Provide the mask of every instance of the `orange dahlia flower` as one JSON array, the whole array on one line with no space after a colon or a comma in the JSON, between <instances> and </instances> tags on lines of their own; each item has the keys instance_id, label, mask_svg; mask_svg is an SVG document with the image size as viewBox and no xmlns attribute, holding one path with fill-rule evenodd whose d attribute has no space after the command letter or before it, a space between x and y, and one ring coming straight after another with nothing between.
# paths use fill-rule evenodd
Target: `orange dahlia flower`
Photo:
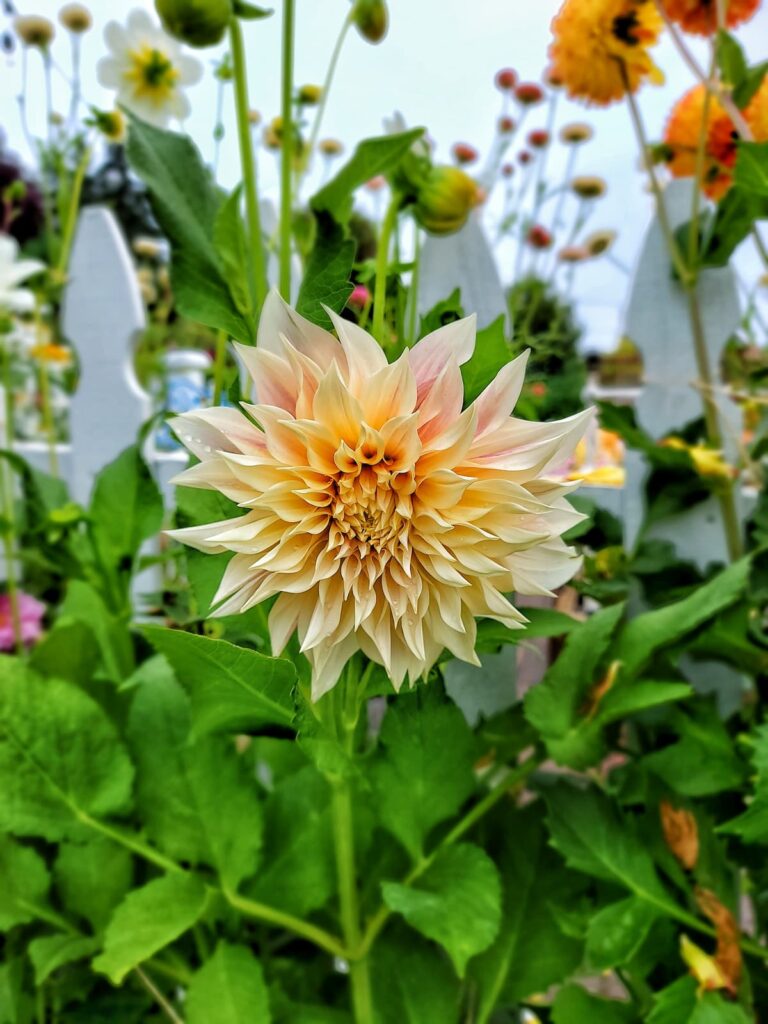
<instances>
[{"instance_id":1,"label":"orange dahlia flower","mask_svg":"<svg viewBox=\"0 0 768 1024\"><path fill-rule=\"evenodd\" d=\"M739 135L732 121L715 97L709 97L704 159L701 186L706 195L717 202L731 187L733 169L736 159ZM670 114L665 131L664 140L668 150L668 165L673 177L694 176L696 172L697 152L705 106L706 86L699 84L688 91L677 103ZM768 141L768 80L765 80L743 112L744 117L757 141Z\"/></svg>"},{"instance_id":2,"label":"orange dahlia flower","mask_svg":"<svg viewBox=\"0 0 768 1024\"><path fill-rule=\"evenodd\" d=\"M475 337L474 316L439 329L390 364L374 339L357 326L330 313L338 338L303 319L273 292L264 307L256 346L237 349L256 386L257 404L190 412L172 423L179 437L200 462L180 475L178 483L219 491L239 505L244 514L222 522L173 531L174 537L205 552L233 552L216 597L218 615L242 611L275 596L268 620L274 653L280 653L295 630L312 667L312 691L315 699L334 686L347 660L358 650L385 668L396 687L425 675L445 647L458 658L477 665L475 616L486 616L518 629L526 622L505 593L548 594L571 577L581 563L559 536L581 518L564 499L570 486L546 475L566 461L584 431L591 410L558 422L527 422L510 416L523 384L525 356L506 365L475 402L464 410L461 366L472 354Z\"/></svg>"},{"instance_id":3,"label":"orange dahlia flower","mask_svg":"<svg viewBox=\"0 0 768 1024\"><path fill-rule=\"evenodd\" d=\"M663 75L649 55L648 50L657 41L664 24L652 0L566 0L552 22L553 39L549 51L552 72L562 81L570 96L586 100L589 104L606 105L622 98L628 89L634 93L646 79L656 83L663 82Z\"/></svg>"},{"instance_id":4,"label":"orange dahlia flower","mask_svg":"<svg viewBox=\"0 0 768 1024\"><path fill-rule=\"evenodd\" d=\"M687 32L702 35L710 35L717 31L718 26L717 11L717 0L661 0L662 6L671 20L679 24ZM734 28L751 18L760 6L761 0L727 0L726 23L729 28Z\"/></svg>"}]
</instances>

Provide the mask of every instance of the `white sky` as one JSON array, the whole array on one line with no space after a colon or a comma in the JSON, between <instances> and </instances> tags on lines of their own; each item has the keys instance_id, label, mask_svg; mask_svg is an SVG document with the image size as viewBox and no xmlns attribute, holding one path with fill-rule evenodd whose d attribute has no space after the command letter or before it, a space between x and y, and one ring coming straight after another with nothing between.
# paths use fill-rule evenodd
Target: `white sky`
<instances>
[{"instance_id":1,"label":"white sky","mask_svg":"<svg viewBox=\"0 0 768 1024\"><path fill-rule=\"evenodd\" d=\"M410 125L424 125L437 144L437 157L447 159L454 140L469 141L484 153L490 144L501 101L492 79L498 67L514 66L523 79L537 79L545 67L550 21L560 0L390 0L391 25L387 40L373 47L351 32L344 50L321 134L341 138L349 150L357 139L381 132L382 119L399 109ZM624 105L589 111L562 98L557 121L590 120L596 131L595 140L582 151L578 171L603 175L610 187L589 228L611 227L621 232L615 253L623 263L632 265L650 210L650 200L643 190L635 144ZM590 347L611 348L617 334L628 278L604 259L578 270L576 292ZM335 37L348 8L348 0L298 0L296 82L322 82ZM268 119L279 112L280 2L273 0L278 13L268 20L245 24L252 104ZM650 136L658 138L672 103L693 81L666 38L653 53L668 77L664 87L644 87L639 98ZM101 31L111 17L122 21L133 5L153 10L152 3L119 3L114 0L91 0L96 27L83 40L83 93L87 100L107 109L112 96L97 85L95 64L104 51ZM16 103L19 86L19 60L17 55L0 57L0 121L13 148L27 156ZM186 126L208 159L211 155L216 90L210 73L190 93L194 110ZM229 90L219 176L224 186L234 185L240 174ZM768 9L764 9L738 34L753 62L768 55ZM42 133L44 122L42 78L36 53L31 56L30 119L33 130ZM276 193L277 165L271 153L259 153L261 185L266 194ZM44 14L54 19L61 4L55 0L16 0L20 12ZM69 67L68 39L59 27L53 56L65 70ZM511 252L500 252L502 278L509 282L513 273ZM755 278L756 266L747 252L739 260L746 278ZM54 95L65 109L68 92L64 80L57 76ZM543 126L544 113L536 110L528 117L527 128ZM212 66L216 51L196 51L203 63Z\"/></svg>"}]
</instances>

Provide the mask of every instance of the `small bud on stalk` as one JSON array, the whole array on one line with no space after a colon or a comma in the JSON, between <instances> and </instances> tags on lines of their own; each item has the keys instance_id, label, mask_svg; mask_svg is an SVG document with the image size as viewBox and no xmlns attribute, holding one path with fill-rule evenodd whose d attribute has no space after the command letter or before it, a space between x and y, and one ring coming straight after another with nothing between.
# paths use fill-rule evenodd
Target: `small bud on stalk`
<instances>
[{"instance_id":1,"label":"small bud on stalk","mask_svg":"<svg viewBox=\"0 0 768 1024\"><path fill-rule=\"evenodd\" d=\"M387 34L389 21L388 9L385 0L355 0L352 15L353 21L360 35L369 42L376 44L382 41Z\"/></svg>"},{"instance_id":2,"label":"small bud on stalk","mask_svg":"<svg viewBox=\"0 0 768 1024\"><path fill-rule=\"evenodd\" d=\"M479 153L474 147L467 143L461 142L457 142L452 147L452 153L457 163L462 166L469 165L476 162L479 157Z\"/></svg>"},{"instance_id":3,"label":"small bud on stalk","mask_svg":"<svg viewBox=\"0 0 768 1024\"><path fill-rule=\"evenodd\" d=\"M55 29L53 23L45 17L32 15L16 17L13 22L14 28L21 42L26 46L46 50L55 37Z\"/></svg>"},{"instance_id":4,"label":"small bud on stalk","mask_svg":"<svg viewBox=\"0 0 768 1024\"><path fill-rule=\"evenodd\" d=\"M515 70L511 68L507 68L499 70L495 77L495 83L498 89L504 92L509 92L513 90L517 84L518 80L518 76Z\"/></svg>"},{"instance_id":5,"label":"small bud on stalk","mask_svg":"<svg viewBox=\"0 0 768 1024\"><path fill-rule=\"evenodd\" d=\"M602 197L608 189L605 180L598 176L584 176L578 176L572 179L570 186L573 192L582 199L596 199Z\"/></svg>"},{"instance_id":6,"label":"small bud on stalk","mask_svg":"<svg viewBox=\"0 0 768 1024\"><path fill-rule=\"evenodd\" d=\"M340 140L332 138L321 139L318 145L319 151L325 156L330 158L338 156L342 154L344 149L342 142Z\"/></svg>"},{"instance_id":7,"label":"small bud on stalk","mask_svg":"<svg viewBox=\"0 0 768 1024\"><path fill-rule=\"evenodd\" d=\"M515 90L515 98L517 102L524 106L533 106L543 101L544 97L544 92L541 86L536 83L520 83Z\"/></svg>"},{"instance_id":8,"label":"small bud on stalk","mask_svg":"<svg viewBox=\"0 0 768 1024\"><path fill-rule=\"evenodd\" d=\"M543 129L537 129L530 132L527 137L527 142L532 148L539 149L545 148L549 145L550 139L549 132Z\"/></svg>"},{"instance_id":9,"label":"small bud on stalk","mask_svg":"<svg viewBox=\"0 0 768 1024\"><path fill-rule=\"evenodd\" d=\"M431 233L439 235L452 233L460 229L466 221L471 210L479 201L478 187L474 180L459 168L441 165L431 168L418 192L414 213L419 224Z\"/></svg>"},{"instance_id":10,"label":"small bud on stalk","mask_svg":"<svg viewBox=\"0 0 768 1024\"><path fill-rule=\"evenodd\" d=\"M171 35L193 47L203 48L215 45L220 42L224 35L233 13L231 0L156 0L155 7L164 27Z\"/></svg>"},{"instance_id":11,"label":"small bud on stalk","mask_svg":"<svg viewBox=\"0 0 768 1024\"><path fill-rule=\"evenodd\" d=\"M580 144L590 140L593 136L593 130L590 125L582 122L575 122L563 126L560 132L560 139L563 144L570 145Z\"/></svg>"},{"instance_id":12,"label":"small bud on stalk","mask_svg":"<svg viewBox=\"0 0 768 1024\"><path fill-rule=\"evenodd\" d=\"M303 106L314 106L318 105L322 97L322 87L315 84L306 84L299 87L297 91L297 102Z\"/></svg>"},{"instance_id":13,"label":"small bud on stalk","mask_svg":"<svg viewBox=\"0 0 768 1024\"><path fill-rule=\"evenodd\" d=\"M498 130L500 134L510 134L516 129L516 123L513 118L505 115L505 116L500 117L497 123Z\"/></svg>"},{"instance_id":14,"label":"small bud on stalk","mask_svg":"<svg viewBox=\"0 0 768 1024\"><path fill-rule=\"evenodd\" d=\"M68 3L60 11L58 16L60 24L66 29L76 35L82 34L88 31L92 25L92 17L90 11L83 5L79 3Z\"/></svg>"},{"instance_id":15,"label":"small bud on stalk","mask_svg":"<svg viewBox=\"0 0 768 1024\"><path fill-rule=\"evenodd\" d=\"M549 249L553 243L553 238L550 232L542 225L534 225L529 230L527 236L527 241L533 248L541 250Z\"/></svg>"}]
</instances>

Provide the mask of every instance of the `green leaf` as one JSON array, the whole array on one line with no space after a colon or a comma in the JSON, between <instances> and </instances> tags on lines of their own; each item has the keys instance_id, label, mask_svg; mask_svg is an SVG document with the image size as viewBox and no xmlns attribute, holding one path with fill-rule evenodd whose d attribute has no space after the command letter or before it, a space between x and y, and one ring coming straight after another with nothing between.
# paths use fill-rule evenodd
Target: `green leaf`
<instances>
[{"instance_id":1,"label":"green leaf","mask_svg":"<svg viewBox=\"0 0 768 1024\"><path fill-rule=\"evenodd\" d=\"M233 0L232 10L235 16L243 20L256 20L266 18L270 16L274 13L272 9L263 8L245 0Z\"/></svg>"},{"instance_id":2,"label":"green leaf","mask_svg":"<svg viewBox=\"0 0 768 1024\"><path fill-rule=\"evenodd\" d=\"M134 658L132 640L125 623L110 612L99 593L88 582L72 578L68 583L64 600L60 608L57 621L62 627L77 623L84 625L90 630L97 644L104 671L109 679L116 682L125 679L134 669Z\"/></svg>"},{"instance_id":3,"label":"green leaf","mask_svg":"<svg viewBox=\"0 0 768 1024\"><path fill-rule=\"evenodd\" d=\"M181 683L190 694L192 719L192 738L199 738L210 733L256 730L266 725L277 725L290 728L293 720L292 688L297 674L293 664L285 659L269 657L228 643L180 631L146 626L143 632L153 646L168 659Z\"/></svg>"},{"instance_id":4,"label":"green leaf","mask_svg":"<svg viewBox=\"0 0 768 1024\"><path fill-rule=\"evenodd\" d=\"M739 142L734 177L735 184L738 188L761 197L768 197L768 142Z\"/></svg>"},{"instance_id":5,"label":"green leaf","mask_svg":"<svg viewBox=\"0 0 768 1024\"><path fill-rule=\"evenodd\" d=\"M737 187L732 187L720 201L712 218L707 221L702 236L700 262L703 267L719 268L727 265L736 249L751 231L757 214L755 198Z\"/></svg>"},{"instance_id":6,"label":"green leaf","mask_svg":"<svg viewBox=\"0 0 768 1024\"><path fill-rule=\"evenodd\" d=\"M203 913L207 900L206 890L202 881L195 876L180 872L155 879L139 889L133 890L117 908L106 931L103 952L93 960L93 969L108 976L113 983L119 985L132 969L172 942L194 925Z\"/></svg>"},{"instance_id":7,"label":"green leaf","mask_svg":"<svg viewBox=\"0 0 768 1024\"><path fill-rule=\"evenodd\" d=\"M382 888L385 903L391 910L401 913L410 925L425 936L438 942L445 948L460 977L464 976L467 961L490 946L498 932L501 918L501 888L498 873L492 861L480 848L470 844L458 844L441 849L426 872L411 886L390 882L383 883Z\"/></svg>"},{"instance_id":8,"label":"green leaf","mask_svg":"<svg viewBox=\"0 0 768 1024\"><path fill-rule=\"evenodd\" d=\"M59 898L66 909L88 921L96 932L103 930L116 906L121 902L131 887L133 879L133 856L122 846L108 839L98 837L86 843L61 843L53 867L54 881Z\"/></svg>"},{"instance_id":9,"label":"green leaf","mask_svg":"<svg viewBox=\"0 0 768 1024\"><path fill-rule=\"evenodd\" d=\"M455 814L475 788L473 765L475 757L473 737L464 717L456 706L440 698L431 689L422 688L411 694L404 694L388 707L380 733L379 751L371 767L371 778L376 797L376 809L382 823L405 847L415 861L422 856L425 840L434 826Z\"/></svg>"},{"instance_id":10,"label":"green leaf","mask_svg":"<svg viewBox=\"0 0 768 1024\"><path fill-rule=\"evenodd\" d=\"M754 1016L747 1014L739 1004L727 1001L719 994L714 992L704 993L698 1000L687 1024L754 1024Z\"/></svg>"},{"instance_id":11,"label":"green leaf","mask_svg":"<svg viewBox=\"0 0 768 1024\"><path fill-rule=\"evenodd\" d=\"M223 329L239 340L247 343L253 340L251 326L237 309L232 299L221 263L211 242L221 199L197 149L188 137L163 130L131 116L126 153L129 163L148 188L154 213L172 248L172 285L176 306L186 316L212 327Z\"/></svg>"},{"instance_id":12,"label":"green leaf","mask_svg":"<svg viewBox=\"0 0 768 1024\"><path fill-rule=\"evenodd\" d=\"M76 934L59 934L35 938L29 943L28 952L34 968L36 986L41 986L59 967L88 958L99 949L100 943L98 938Z\"/></svg>"},{"instance_id":13,"label":"green leaf","mask_svg":"<svg viewBox=\"0 0 768 1024\"><path fill-rule=\"evenodd\" d=\"M745 812L719 827L717 831L738 836L746 843L768 843L768 723L756 728L750 739L753 745L752 758L756 772L754 796L751 800Z\"/></svg>"},{"instance_id":14,"label":"green leaf","mask_svg":"<svg viewBox=\"0 0 768 1024\"><path fill-rule=\"evenodd\" d=\"M639 1019L630 1005L613 1000L602 999L592 995L580 986L572 984L566 986L559 991L553 1005L552 1012L552 1024L633 1024Z\"/></svg>"},{"instance_id":15,"label":"green leaf","mask_svg":"<svg viewBox=\"0 0 768 1024\"><path fill-rule=\"evenodd\" d=\"M29 661L31 667L40 675L57 678L81 685L93 678L101 659L101 651L93 629L84 622L75 620L69 621L60 618L53 627L31 651Z\"/></svg>"},{"instance_id":16,"label":"green leaf","mask_svg":"<svg viewBox=\"0 0 768 1024\"><path fill-rule=\"evenodd\" d=\"M641 844L628 819L622 819L608 799L594 790L580 790L563 782L546 790L543 794L548 808L548 817L552 845L562 854L569 866L588 875L621 885L648 903L660 910L674 906L656 871L651 855Z\"/></svg>"},{"instance_id":17,"label":"green leaf","mask_svg":"<svg viewBox=\"0 0 768 1024\"><path fill-rule=\"evenodd\" d=\"M351 158L340 170L311 200L311 207L316 212L325 211L342 224L346 223L351 212L353 194L356 189L375 176L386 174L393 170L410 148L424 133L423 129L417 128L405 132L366 139L360 142Z\"/></svg>"},{"instance_id":18,"label":"green leaf","mask_svg":"<svg viewBox=\"0 0 768 1024\"><path fill-rule=\"evenodd\" d=\"M354 263L356 244L352 238L346 237L344 229L330 216L318 212L316 239L304 272L296 304L297 311L311 321L330 330L331 322L322 306L326 306L338 313L343 310L353 288L350 278Z\"/></svg>"},{"instance_id":19,"label":"green leaf","mask_svg":"<svg viewBox=\"0 0 768 1024\"><path fill-rule=\"evenodd\" d=\"M739 109L743 110L750 102L760 88L768 71L768 62L762 62L747 69L746 73L738 85L733 91L733 99Z\"/></svg>"},{"instance_id":20,"label":"green leaf","mask_svg":"<svg viewBox=\"0 0 768 1024\"><path fill-rule=\"evenodd\" d=\"M248 896L302 917L323 906L334 893L336 885L336 866L333 844L330 790L328 784L311 764L287 777L277 784L267 800L264 811L264 846L261 870L253 883L246 887Z\"/></svg>"},{"instance_id":21,"label":"green leaf","mask_svg":"<svg viewBox=\"0 0 768 1024\"><path fill-rule=\"evenodd\" d=\"M233 302L240 313L251 322L254 312L253 299L251 295L248 277L249 255L245 231L240 211L242 187L238 186L219 208L214 221L213 238L214 248L221 263ZM255 323L252 328L255 336Z\"/></svg>"},{"instance_id":22,"label":"green leaf","mask_svg":"<svg viewBox=\"0 0 768 1024\"><path fill-rule=\"evenodd\" d=\"M189 1024L257 1024L270 1024L272 1017L270 1013L268 995L260 963L248 948L221 941L213 955L193 977L189 987L186 1003L186 1019Z\"/></svg>"},{"instance_id":23,"label":"green leaf","mask_svg":"<svg viewBox=\"0 0 768 1024\"><path fill-rule=\"evenodd\" d=\"M471 359L461 366L461 372L464 383L465 405L472 403L492 381L504 365L512 360L512 351L505 335L505 316L501 315L489 325L477 332L475 348Z\"/></svg>"},{"instance_id":24,"label":"green leaf","mask_svg":"<svg viewBox=\"0 0 768 1024\"><path fill-rule=\"evenodd\" d=\"M669 723L677 732L680 738L677 742L647 755L643 760L644 766L664 780L672 789L685 796L696 797L709 795L740 787L745 777L745 766L735 752L730 736L713 705L699 702L686 715L677 709L670 717Z\"/></svg>"},{"instance_id":25,"label":"green leaf","mask_svg":"<svg viewBox=\"0 0 768 1024\"><path fill-rule=\"evenodd\" d=\"M215 555L185 547L183 551L186 573L197 607L197 615L204 616L208 613L226 567L232 556L231 551ZM176 525L181 528L206 524L230 518L238 514L238 506L217 492L187 487L177 487L175 491L176 507Z\"/></svg>"},{"instance_id":26,"label":"green leaf","mask_svg":"<svg viewBox=\"0 0 768 1024\"><path fill-rule=\"evenodd\" d=\"M225 888L234 891L243 879L256 872L262 837L262 815L254 781L228 738L216 736L189 743L190 717L188 698L167 667L166 676L157 676L148 683L140 686L132 704L128 725L128 733L137 768L136 800L149 836L172 859L191 864L206 863L217 871Z\"/></svg>"},{"instance_id":27,"label":"green leaf","mask_svg":"<svg viewBox=\"0 0 768 1024\"><path fill-rule=\"evenodd\" d=\"M378 1024L458 1024L460 1017L460 985L451 967L439 950L403 929L403 933L385 937L376 943L371 960L371 976Z\"/></svg>"},{"instance_id":28,"label":"green leaf","mask_svg":"<svg viewBox=\"0 0 768 1024\"><path fill-rule=\"evenodd\" d=\"M648 1018L648 1024L687 1024L697 1002L697 984L694 978L689 975L679 979L654 995L654 1007Z\"/></svg>"},{"instance_id":29,"label":"green leaf","mask_svg":"<svg viewBox=\"0 0 768 1024\"><path fill-rule=\"evenodd\" d=\"M502 849L496 860L503 887L502 918L498 936L491 947L472 961L469 972L477 987L477 1017L485 1021L496 1006L512 1006L566 979L582 960L582 943L566 935L552 912L552 903L560 898L567 900L570 895L569 873L564 870L557 857L547 846L547 836L541 824L539 808L531 807L515 813L505 824Z\"/></svg>"},{"instance_id":30,"label":"green leaf","mask_svg":"<svg viewBox=\"0 0 768 1024\"><path fill-rule=\"evenodd\" d=\"M656 651L679 641L724 609L736 602L746 589L751 563L750 558L744 558L730 566L694 591L682 600L643 614L631 620L621 634L613 656L623 664L623 671L627 674L635 674L640 671Z\"/></svg>"},{"instance_id":31,"label":"green leaf","mask_svg":"<svg viewBox=\"0 0 768 1024\"><path fill-rule=\"evenodd\" d=\"M656 909L645 901L633 896L603 908L590 920L587 936L586 956L591 969L601 972L625 964L634 956L645 940L657 916Z\"/></svg>"},{"instance_id":32,"label":"green leaf","mask_svg":"<svg viewBox=\"0 0 768 1024\"><path fill-rule=\"evenodd\" d=\"M70 684L55 679L42 679L14 658L0 658L0 778L4 779L0 793L0 828L20 835L39 836L53 841L65 838L86 838L89 834L82 817L101 817L125 812L129 808L133 769L113 726L99 706L88 696Z\"/></svg>"},{"instance_id":33,"label":"green leaf","mask_svg":"<svg viewBox=\"0 0 768 1024\"><path fill-rule=\"evenodd\" d=\"M89 513L91 535L102 567L118 577L129 577L142 543L160 530L163 519L163 504L161 495L137 446L133 445L127 448L99 473L95 481Z\"/></svg>"},{"instance_id":34,"label":"green leaf","mask_svg":"<svg viewBox=\"0 0 768 1024\"><path fill-rule=\"evenodd\" d=\"M724 84L732 89L738 86L747 74L748 67L746 58L741 46L733 36L723 29L718 29L715 44L715 56Z\"/></svg>"},{"instance_id":35,"label":"green leaf","mask_svg":"<svg viewBox=\"0 0 768 1024\"><path fill-rule=\"evenodd\" d=\"M5 932L18 925L30 922L37 916L37 906L46 906L46 896L49 884L49 875L44 861L34 849L23 846L9 836L0 835L0 877L2 881L0 888L0 931Z\"/></svg>"}]
</instances>

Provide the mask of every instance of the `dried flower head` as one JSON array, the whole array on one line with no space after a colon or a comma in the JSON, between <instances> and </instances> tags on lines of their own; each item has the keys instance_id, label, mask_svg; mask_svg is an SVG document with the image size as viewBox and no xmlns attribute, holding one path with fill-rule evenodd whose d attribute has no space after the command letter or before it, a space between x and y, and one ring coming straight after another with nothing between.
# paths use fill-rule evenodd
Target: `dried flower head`
<instances>
[{"instance_id":1,"label":"dried flower head","mask_svg":"<svg viewBox=\"0 0 768 1024\"><path fill-rule=\"evenodd\" d=\"M593 258L601 255L608 251L615 241L617 236L615 231L609 229L605 229L594 232L584 239L584 246Z\"/></svg>"},{"instance_id":2,"label":"dried flower head","mask_svg":"<svg viewBox=\"0 0 768 1024\"><path fill-rule=\"evenodd\" d=\"M698 862L699 850L698 828L695 816L688 809L676 807L664 799L659 806L662 828L666 844L675 857L686 870L692 871Z\"/></svg>"},{"instance_id":3,"label":"dried flower head","mask_svg":"<svg viewBox=\"0 0 768 1024\"><path fill-rule=\"evenodd\" d=\"M516 122L511 116L504 115L499 118L497 124L498 130L500 134L510 134L516 129Z\"/></svg>"},{"instance_id":4,"label":"dried flower head","mask_svg":"<svg viewBox=\"0 0 768 1024\"><path fill-rule=\"evenodd\" d=\"M718 25L717 0L661 0L661 4L669 18L680 25L687 32L702 35L711 35L717 32ZM729 0L724 6L726 24L728 28L734 28L751 18L759 8L761 0Z\"/></svg>"},{"instance_id":5,"label":"dried flower head","mask_svg":"<svg viewBox=\"0 0 768 1024\"><path fill-rule=\"evenodd\" d=\"M543 101L544 97L544 89L537 83L525 82L518 85L514 91L515 98L520 105L524 106L533 106Z\"/></svg>"},{"instance_id":6,"label":"dried flower head","mask_svg":"<svg viewBox=\"0 0 768 1024\"><path fill-rule=\"evenodd\" d=\"M505 163L501 168L501 173L503 177L509 179L514 175L515 168L514 164L510 163Z\"/></svg>"},{"instance_id":7,"label":"dried flower head","mask_svg":"<svg viewBox=\"0 0 768 1024\"><path fill-rule=\"evenodd\" d=\"M565 0L552 23L553 38L549 53L554 73L562 79L570 95L596 105L607 105L622 98L628 91L635 92L644 81L663 82L663 76L650 57L648 49L656 43L663 27L663 21L652 0Z\"/></svg>"},{"instance_id":8,"label":"dried flower head","mask_svg":"<svg viewBox=\"0 0 768 1024\"><path fill-rule=\"evenodd\" d=\"M569 145L581 144L590 140L594 134L593 129L589 124L582 122L575 122L563 126L560 132L560 139L564 144Z\"/></svg>"},{"instance_id":9,"label":"dried flower head","mask_svg":"<svg viewBox=\"0 0 768 1024\"><path fill-rule=\"evenodd\" d=\"M511 68L504 68L497 72L495 78L495 83L498 89L504 92L511 92L517 84L518 80L517 72Z\"/></svg>"},{"instance_id":10,"label":"dried flower head","mask_svg":"<svg viewBox=\"0 0 768 1024\"><path fill-rule=\"evenodd\" d=\"M529 245L536 249L542 250L549 249L552 245L554 240L552 235L549 230L542 225L537 224L532 226L527 233L526 238Z\"/></svg>"},{"instance_id":11,"label":"dried flower head","mask_svg":"<svg viewBox=\"0 0 768 1024\"><path fill-rule=\"evenodd\" d=\"M469 144L464 142L457 142L453 144L451 152L454 158L459 165L470 165L476 162L479 158L479 154L476 148Z\"/></svg>"},{"instance_id":12,"label":"dried flower head","mask_svg":"<svg viewBox=\"0 0 768 1024\"><path fill-rule=\"evenodd\" d=\"M20 15L15 18L13 23L15 31L22 43L26 46L44 50L48 48L55 36L55 28L52 22L43 16L31 15Z\"/></svg>"},{"instance_id":13,"label":"dried flower head","mask_svg":"<svg viewBox=\"0 0 768 1024\"><path fill-rule=\"evenodd\" d=\"M93 21L92 16L88 8L79 3L67 3L59 12L58 18L61 25L66 29L76 35L82 34L86 32L91 28Z\"/></svg>"},{"instance_id":14,"label":"dried flower head","mask_svg":"<svg viewBox=\"0 0 768 1024\"><path fill-rule=\"evenodd\" d=\"M550 135L548 131L543 129L535 129L528 133L527 140L528 145L535 149L539 149L546 148L550 142Z\"/></svg>"},{"instance_id":15,"label":"dried flower head","mask_svg":"<svg viewBox=\"0 0 768 1024\"><path fill-rule=\"evenodd\" d=\"M592 175L581 175L573 178L570 183L571 190L578 196L583 199L594 199L602 197L607 192L607 185L604 179L598 176Z\"/></svg>"},{"instance_id":16,"label":"dried flower head","mask_svg":"<svg viewBox=\"0 0 768 1024\"><path fill-rule=\"evenodd\" d=\"M526 150L523 150L518 153L516 158L519 164L523 166L530 164L533 159L533 154Z\"/></svg>"},{"instance_id":17,"label":"dried flower head","mask_svg":"<svg viewBox=\"0 0 768 1024\"><path fill-rule=\"evenodd\" d=\"M506 365L476 401L464 410L460 365L471 357L475 336L474 316L442 327L389 364L380 346L361 328L329 312L339 339L296 314L273 291L264 306L256 346L237 349L256 386L257 404L244 406L247 416L232 407L196 411L177 417L172 426L200 463L180 475L178 483L217 490L239 505L244 514L226 521L174 531L175 538L208 552L234 551L215 598L218 614L238 613L276 596L268 618L273 651L280 653L295 630L312 668L312 691L315 699L334 686L347 660L358 650L385 667L396 689L425 675L444 649L475 665L476 616L488 616L517 629L525 620L504 595L510 593L547 594L570 578L580 561L560 535L580 518L564 498L569 487L546 476L565 461L585 429L590 410L560 422L529 422L510 416L523 384L525 355Z\"/></svg>"}]
</instances>

